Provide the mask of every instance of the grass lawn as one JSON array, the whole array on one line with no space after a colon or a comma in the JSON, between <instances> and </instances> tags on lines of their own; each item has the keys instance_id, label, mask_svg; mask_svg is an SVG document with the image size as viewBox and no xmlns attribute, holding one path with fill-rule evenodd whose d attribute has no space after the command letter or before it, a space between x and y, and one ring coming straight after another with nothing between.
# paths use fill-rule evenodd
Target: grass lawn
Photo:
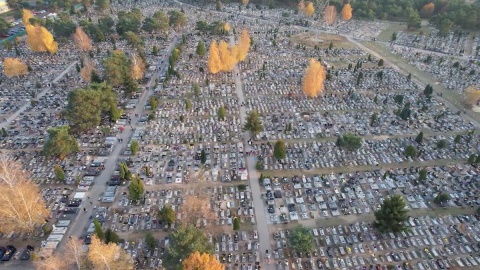
<instances>
[{"instance_id":1,"label":"grass lawn","mask_svg":"<svg viewBox=\"0 0 480 270\"><path fill-rule=\"evenodd\" d=\"M318 46L319 48L324 49L328 48L332 41L334 48L355 48L355 45L349 42L345 37L337 35L331 34L325 34L303 33L300 34L294 35L290 37L290 40L296 44L300 44L305 46L312 47Z\"/></svg>"},{"instance_id":2,"label":"grass lawn","mask_svg":"<svg viewBox=\"0 0 480 270\"><path fill-rule=\"evenodd\" d=\"M408 30L407 27L407 23L405 22L389 22L389 26L385 30L381 32L377 38L378 42L379 41L389 42L393 33L401 31L413 34L419 34L422 32L426 37L430 34L432 30L427 26L422 26L421 29L417 30Z\"/></svg>"}]
</instances>

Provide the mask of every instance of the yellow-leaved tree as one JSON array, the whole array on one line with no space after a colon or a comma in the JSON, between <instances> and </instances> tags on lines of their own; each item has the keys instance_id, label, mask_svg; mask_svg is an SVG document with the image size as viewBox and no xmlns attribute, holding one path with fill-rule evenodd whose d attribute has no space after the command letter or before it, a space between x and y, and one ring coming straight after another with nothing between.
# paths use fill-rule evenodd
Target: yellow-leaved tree
<instances>
[{"instance_id":1,"label":"yellow-leaved tree","mask_svg":"<svg viewBox=\"0 0 480 270\"><path fill-rule=\"evenodd\" d=\"M29 10L25 9L22 9L22 21L24 25L25 26L30 24L30 20L29 19L34 17L33 13Z\"/></svg>"},{"instance_id":2,"label":"yellow-leaved tree","mask_svg":"<svg viewBox=\"0 0 480 270\"><path fill-rule=\"evenodd\" d=\"M4 72L7 77L21 76L24 75L28 74L28 66L19 59L17 58L5 58L4 63Z\"/></svg>"},{"instance_id":3,"label":"yellow-leaved tree","mask_svg":"<svg viewBox=\"0 0 480 270\"><path fill-rule=\"evenodd\" d=\"M234 67L237 62L235 57L233 56L230 48L227 42L226 42L222 40L222 41L219 42L219 47L218 45L219 51L220 61L222 65L221 66L221 71L229 71L233 70Z\"/></svg>"},{"instance_id":4,"label":"yellow-leaved tree","mask_svg":"<svg viewBox=\"0 0 480 270\"><path fill-rule=\"evenodd\" d=\"M337 14L336 7L332 5L330 5L326 7L324 14L324 19L327 24L330 25L335 23Z\"/></svg>"},{"instance_id":5,"label":"yellow-leaved tree","mask_svg":"<svg viewBox=\"0 0 480 270\"><path fill-rule=\"evenodd\" d=\"M225 32L229 32L231 30L231 26L227 23L225 23L223 28Z\"/></svg>"},{"instance_id":6,"label":"yellow-leaved tree","mask_svg":"<svg viewBox=\"0 0 480 270\"><path fill-rule=\"evenodd\" d=\"M341 16L343 20L347 21L351 19L352 17L352 9L351 5L347 3L347 4L344 5L341 12Z\"/></svg>"},{"instance_id":7,"label":"yellow-leaved tree","mask_svg":"<svg viewBox=\"0 0 480 270\"><path fill-rule=\"evenodd\" d=\"M434 3L431 2L423 6L420 13L423 18L430 18L432 16L435 9L435 7Z\"/></svg>"},{"instance_id":8,"label":"yellow-leaved tree","mask_svg":"<svg viewBox=\"0 0 480 270\"><path fill-rule=\"evenodd\" d=\"M90 82L91 80L92 72L95 70L94 65L90 60L84 58L83 63L84 61L83 68L81 68L80 73L81 78L86 82Z\"/></svg>"},{"instance_id":9,"label":"yellow-leaved tree","mask_svg":"<svg viewBox=\"0 0 480 270\"><path fill-rule=\"evenodd\" d=\"M14 231L18 233L23 232L32 232L36 226L44 225L45 219L49 217L50 213L49 209L45 207L45 203L36 184L32 182L30 176L26 171L22 169L22 165L9 157L2 155L0 158L0 206L0 232L7 233Z\"/></svg>"},{"instance_id":10,"label":"yellow-leaved tree","mask_svg":"<svg viewBox=\"0 0 480 270\"><path fill-rule=\"evenodd\" d=\"M209 54L208 65L209 69L212 74L215 74L221 71L221 68L222 64L220 60L218 44L214 39L211 44L209 50Z\"/></svg>"},{"instance_id":11,"label":"yellow-leaved tree","mask_svg":"<svg viewBox=\"0 0 480 270\"><path fill-rule=\"evenodd\" d=\"M89 246L88 259L93 265L95 270L130 270L134 268L132 264L130 263L131 259L129 255L123 250L117 244L113 243L106 244L96 236L93 236L91 244Z\"/></svg>"},{"instance_id":12,"label":"yellow-leaved tree","mask_svg":"<svg viewBox=\"0 0 480 270\"><path fill-rule=\"evenodd\" d=\"M243 5L247 5L249 2L249 0L241 0L241 2Z\"/></svg>"},{"instance_id":13,"label":"yellow-leaved tree","mask_svg":"<svg viewBox=\"0 0 480 270\"><path fill-rule=\"evenodd\" d=\"M326 74L325 69L321 63L311 57L309 66L306 70L303 81L303 90L305 94L309 97L317 97L323 91L324 87L324 82L326 78Z\"/></svg>"},{"instance_id":14,"label":"yellow-leaved tree","mask_svg":"<svg viewBox=\"0 0 480 270\"><path fill-rule=\"evenodd\" d=\"M207 253L203 253L195 252L191 254L182 262L183 270L223 270L225 267L217 260L215 256Z\"/></svg>"},{"instance_id":15,"label":"yellow-leaved tree","mask_svg":"<svg viewBox=\"0 0 480 270\"><path fill-rule=\"evenodd\" d=\"M25 25L26 29L27 37L26 42L29 47L32 51L41 52L48 52L52 54L57 52L58 48L58 44L54 40L53 36L45 27L38 25L34 25L30 24L29 19L33 16L29 10L23 9L22 19Z\"/></svg>"},{"instance_id":16,"label":"yellow-leaved tree","mask_svg":"<svg viewBox=\"0 0 480 270\"><path fill-rule=\"evenodd\" d=\"M131 62L131 75L134 79L138 80L143 78L146 68L145 64L142 59L142 58L134 54L132 57Z\"/></svg>"},{"instance_id":17,"label":"yellow-leaved tree","mask_svg":"<svg viewBox=\"0 0 480 270\"><path fill-rule=\"evenodd\" d=\"M90 39L86 33L85 33L81 27L77 27L73 37L78 49L83 52L87 52L91 50L92 48L92 43Z\"/></svg>"},{"instance_id":18,"label":"yellow-leaved tree","mask_svg":"<svg viewBox=\"0 0 480 270\"><path fill-rule=\"evenodd\" d=\"M313 4L313 2L307 2L306 6L304 10L304 11L307 16L313 16L315 12L315 8Z\"/></svg>"},{"instance_id":19,"label":"yellow-leaved tree","mask_svg":"<svg viewBox=\"0 0 480 270\"><path fill-rule=\"evenodd\" d=\"M249 51L251 41L248 30L244 29L245 30L242 30L239 40L238 46L237 57L236 57L238 61L244 61Z\"/></svg>"},{"instance_id":20,"label":"yellow-leaved tree","mask_svg":"<svg viewBox=\"0 0 480 270\"><path fill-rule=\"evenodd\" d=\"M480 87L478 88L477 88L473 86L469 86L465 91L465 95L464 100L468 107L479 106L477 105L480 100Z\"/></svg>"}]
</instances>

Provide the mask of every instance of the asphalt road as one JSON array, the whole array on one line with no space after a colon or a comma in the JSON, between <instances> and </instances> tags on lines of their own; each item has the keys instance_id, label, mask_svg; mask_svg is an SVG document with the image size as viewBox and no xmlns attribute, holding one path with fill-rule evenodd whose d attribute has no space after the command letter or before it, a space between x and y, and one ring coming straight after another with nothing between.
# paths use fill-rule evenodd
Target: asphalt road
<instances>
[{"instance_id":1,"label":"asphalt road","mask_svg":"<svg viewBox=\"0 0 480 270\"><path fill-rule=\"evenodd\" d=\"M148 99L153 93L153 89L152 85L159 76L165 73L170 53L176 45L181 39L177 34L174 38L166 51L164 51L158 62L158 72L154 73L147 85L148 86L139 99L134 110L130 114L132 126L126 126L122 133L117 133L117 138L123 139L123 142L118 142L111 153L107 158L105 162L105 168L97 178L96 176L95 183L87 193L88 199L86 198L79 207L80 211L70 225L68 230L59 246L60 248L66 243L70 236L75 237L83 237L87 228L91 222L90 216L94 214L95 209L93 207L98 201L104 191L105 191L107 183L117 167L117 160L125 150L134 131L137 126L138 119L135 115L141 116L148 101ZM87 209L87 211L83 211L83 207ZM94 204L90 205L90 200Z\"/></svg>"},{"instance_id":2,"label":"asphalt road","mask_svg":"<svg viewBox=\"0 0 480 270\"><path fill-rule=\"evenodd\" d=\"M270 234L265 213L265 207L262 198L260 185L258 179L259 179L259 175L256 169L256 162L254 156L247 156L247 166L249 181L252 192L252 196L255 212L256 227L258 232L260 251L259 249L261 260L261 269L275 269L274 265L268 265L266 259L266 250L271 251L271 243ZM240 104L244 104L245 100L241 77L238 65L235 65L233 73L235 78L236 92ZM247 116L245 106L240 106L240 118L241 126L243 127L246 121ZM243 142L245 151L249 151L248 140L251 139L251 135L248 131L243 133ZM235 38L232 34L230 37L230 45L233 47L235 43Z\"/></svg>"},{"instance_id":3,"label":"asphalt road","mask_svg":"<svg viewBox=\"0 0 480 270\"><path fill-rule=\"evenodd\" d=\"M28 100L24 105L20 107L17 111L8 117L2 122L0 124L0 129L5 127L9 125L9 123L15 119L30 106L31 103ZM55 83L62 79L64 75L68 73L72 67L74 67L77 62L78 61L75 61L72 63L61 73L51 82ZM49 87L45 87L44 90L37 95L35 99L39 99L42 97L52 89Z\"/></svg>"}]
</instances>

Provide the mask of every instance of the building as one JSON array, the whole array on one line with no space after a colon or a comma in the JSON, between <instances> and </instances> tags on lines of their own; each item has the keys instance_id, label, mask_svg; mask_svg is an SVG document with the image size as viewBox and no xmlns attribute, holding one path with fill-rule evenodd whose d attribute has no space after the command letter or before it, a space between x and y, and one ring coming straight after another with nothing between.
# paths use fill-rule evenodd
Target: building
<instances>
[{"instance_id":1,"label":"building","mask_svg":"<svg viewBox=\"0 0 480 270\"><path fill-rule=\"evenodd\" d=\"M8 11L9 9L8 5L7 4L6 0L0 0L0 13L3 13Z\"/></svg>"}]
</instances>

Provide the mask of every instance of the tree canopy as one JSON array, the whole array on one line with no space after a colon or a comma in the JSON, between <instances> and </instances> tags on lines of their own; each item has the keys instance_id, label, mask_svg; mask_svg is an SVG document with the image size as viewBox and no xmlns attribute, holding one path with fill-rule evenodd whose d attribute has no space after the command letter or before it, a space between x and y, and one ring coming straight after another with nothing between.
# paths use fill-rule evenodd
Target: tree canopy
<instances>
[{"instance_id":1,"label":"tree canopy","mask_svg":"<svg viewBox=\"0 0 480 270\"><path fill-rule=\"evenodd\" d=\"M69 126L59 126L57 127L53 127L48 130L48 138L43 147L43 154L47 156L57 158L64 159L71 154L80 150L77 141L73 136L69 134Z\"/></svg>"},{"instance_id":2,"label":"tree canopy","mask_svg":"<svg viewBox=\"0 0 480 270\"><path fill-rule=\"evenodd\" d=\"M118 12L118 21L116 26L116 30L119 35L123 35L126 32L130 31L136 33L139 31L141 25L142 19L142 14L140 10L136 8L133 8L132 10L128 12L126 11L122 11Z\"/></svg>"},{"instance_id":3,"label":"tree canopy","mask_svg":"<svg viewBox=\"0 0 480 270\"><path fill-rule=\"evenodd\" d=\"M362 143L361 138L351 133L348 133L338 138L337 141L336 145L340 147L344 148L349 151L355 151L362 147Z\"/></svg>"},{"instance_id":4,"label":"tree canopy","mask_svg":"<svg viewBox=\"0 0 480 270\"><path fill-rule=\"evenodd\" d=\"M244 130L249 131L253 134L256 135L263 131L263 125L260 119L260 117L257 111L253 110L248 114L244 128Z\"/></svg>"},{"instance_id":5,"label":"tree canopy","mask_svg":"<svg viewBox=\"0 0 480 270\"><path fill-rule=\"evenodd\" d=\"M130 62L124 52L119 50L114 50L110 56L106 58L103 62L105 69L105 76L108 83L115 87L125 83L130 73Z\"/></svg>"},{"instance_id":6,"label":"tree canopy","mask_svg":"<svg viewBox=\"0 0 480 270\"><path fill-rule=\"evenodd\" d=\"M172 10L168 12L169 18L169 25L176 29L179 29L186 25L187 21L185 14L183 12L176 10Z\"/></svg>"},{"instance_id":7,"label":"tree canopy","mask_svg":"<svg viewBox=\"0 0 480 270\"><path fill-rule=\"evenodd\" d=\"M134 201L137 201L141 199L144 193L144 186L143 182L138 176L134 176L130 182L129 189L129 198Z\"/></svg>"},{"instance_id":8,"label":"tree canopy","mask_svg":"<svg viewBox=\"0 0 480 270\"><path fill-rule=\"evenodd\" d=\"M160 222L163 222L170 226L175 222L175 213L173 209L170 205L166 205L159 210L158 214L158 218Z\"/></svg>"},{"instance_id":9,"label":"tree canopy","mask_svg":"<svg viewBox=\"0 0 480 270\"><path fill-rule=\"evenodd\" d=\"M213 246L208 240L208 238L203 230L196 228L192 225L188 225L179 227L176 231L171 234L170 239L170 244L166 250L163 266L167 269L181 269L180 261L184 261L189 255L195 252L205 253L209 254L213 254L214 250Z\"/></svg>"},{"instance_id":10,"label":"tree canopy","mask_svg":"<svg viewBox=\"0 0 480 270\"><path fill-rule=\"evenodd\" d=\"M214 255L206 253L204 253L194 252L189 255L182 263L183 270L197 270L201 269L216 270L222 270L225 268L224 265L219 262Z\"/></svg>"},{"instance_id":11,"label":"tree canopy","mask_svg":"<svg viewBox=\"0 0 480 270\"><path fill-rule=\"evenodd\" d=\"M279 160L284 159L286 156L286 146L285 141L281 140L277 140L274 146L274 157Z\"/></svg>"},{"instance_id":12,"label":"tree canopy","mask_svg":"<svg viewBox=\"0 0 480 270\"><path fill-rule=\"evenodd\" d=\"M81 133L85 132L99 125L100 125L102 115L108 115L112 121L116 121L122 113L117 107L116 100L116 95L111 86L110 86L105 83L92 83L85 88L80 88L73 91L68 94L68 102L65 114L66 119L70 122L73 131Z\"/></svg>"},{"instance_id":13,"label":"tree canopy","mask_svg":"<svg viewBox=\"0 0 480 270\"><path fill-rule=\"evenodd\" d=\"M376 219L373 225L377 229L382 233L391 232L400 232L406 229L405 223L407 220L407 216L408 210L405 209L406 205L404 200L402 196L398 195L393 195L393 196L384 200L379 210L375 211L375 217Z\"/></svg>"},{"instance_id":14,"label":"tree canopy","mask_svg":"<svg viewBox=\"0 0 480 270\"><path fill-rule=\"evenodd\" d=\"M314 248L314 236L311 234L309 229L300 225L293 228L288 239L290 245L292 249L298 252L306 253L307 252L311 252Z\"/></svg>"}]
</instances>

